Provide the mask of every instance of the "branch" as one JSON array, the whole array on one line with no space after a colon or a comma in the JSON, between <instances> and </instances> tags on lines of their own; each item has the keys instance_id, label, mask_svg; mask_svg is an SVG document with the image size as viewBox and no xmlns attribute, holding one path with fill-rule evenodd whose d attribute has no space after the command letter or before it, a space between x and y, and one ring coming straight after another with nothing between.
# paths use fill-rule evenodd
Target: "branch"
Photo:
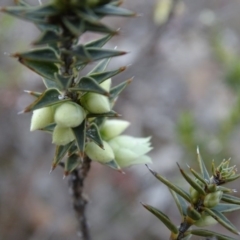
<instances>
[{"instance_id":1,"label":"branch","mask_svg":"<svg viewBox=\"0 0 240 240\"><path fill-rule=\"evenodd\" d=\"M80 239L85 240L91 240L89 229L86 216L86 206L88 202L88 200L86 197L83 192L84 188L84 184L85 178L86 178L91 166L91 160L87 157L85 157L81 166L77 169L70 173L69 180L70 193L72 196L73 203L73 207L75 211L79 226L79 235Z\"/></svg>"}]
</instances>

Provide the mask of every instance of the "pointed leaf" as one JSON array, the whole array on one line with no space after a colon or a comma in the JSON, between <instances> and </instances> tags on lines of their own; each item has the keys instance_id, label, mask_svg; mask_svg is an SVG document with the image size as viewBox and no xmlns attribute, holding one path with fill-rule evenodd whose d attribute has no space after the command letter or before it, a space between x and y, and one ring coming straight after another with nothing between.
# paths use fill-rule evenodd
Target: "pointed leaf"
<instances>
[{"instance_id":1,"label":"pointed leaf","mask_svg":"<svg viewBox=\"0 0 240 240\"><path fill-rule=\"evenodd\" d=\"M52 123L47 126L41 129L40 130L50 133L52 133L56 125L56 123Z\"/></svg>"},{"instance_id":2,"label":"pointed leaf","mask_svg":"<svg viewBox=\"0 0 240 240\"><path fill-rule=\"evenodd\" d=\"M58 88L58 84L54 81L46 78L42 78L43 82L47 89L48 88L56 88L57 89Z\"/></svg>"},{"instance_id":3,"label":"pointed leaf","mask_svg":"<svg viewBox=\"0 0 240 240\"><path fill-rule=\"evenodd\" d=\"M95 142L99 147L103 148L103 144L101 136L99 132L98 126L94 123L92 123L89 128L88 128L86 133L88 138L89 138Z\"/></svg>"},{"instance_id":4,"label":"pointed leaf","mask_svg":"<svg viewBox=\"0 0 240 240\"><path fill-rule=\"evenodd\" d=\"M203 161L198 148L197 149L197 155L198 161L203 178L207 181L210 182L210 177L207 170L205 165Z\"/></svg>"},{"instance_id":5,"label":"pointed leaf","mask_svg":"<svg viewBox=\"0 0 240 240\"><path fill-rule=\"evenodd\" d=\"M104 15L115 16L122 16L126 17L130 16L134 16L137 15L133 12L127 9L122 8L118 7L108 4L102 6L101 7L95 8L94 7L94 12L101 15L106 16Z\"/></svg>"},{"instance_id":6,"label":"pointed leaf","mask_svg":"<svg viewBox=\"0 0 240 240\"><path fill-rule=\"evenodd\" d=\"M121 172L121 169L115 160L111 160L113 161L110 161L106 163L103 164L115 170L117 170Z\"/></svg>"},{"instance_id":7,"label":"pointed leaf","mask_svg":"<svg viewBox=\"0 0 240 240\"><path fill-rule=\"evenodd\" d=\"M66 40L66 39L62 37L57 33L55 31L49 30L45 30L39 37L38 39L33 42L33 45L42 45L47 44L58 43L58 42Z\"/></svg>"},{"instance_id":8,"label":"pointed leaf","mask_svg":"<svg viewBox=\"0 0 240 240\"><path fill-rule=\"evenodd\" d=\"M96 73L99 73L105 71L105 70L107 67L109 63L111 58L108 58L104 59L97 64L88 74L89 75Z\"/></svg>"},{"instance_id":9,"label":"pointed leaf","mask_svg":"<svg viewBox=\"0 0 240 240\"><path fill-rule=\"evenodd\" d=\"M64 174L66 176L78 167L81 163L81 161L78 155L77 154L73 154L69 156L66 161Z\"/></svg>"},{"instance_id":10,"label":"pointed leaf","mask_svg":"<svg viewBox=\"0 0 240 240\"><path fill-rule=\"evenodd\" d=\"M99 85L97 81L96 81L91 77L83 77L79 80L81 81L76 85L74 87L70 88L70 90L75 91L92 92L100 94L107 96L109 95L109 93Z\"/></svg>"},{"instance_id":11,"label":"pointed leaf","mask_svg":"<svg viewBox=\"0 0 240 240\"><path fill-rule=\"evenodd\" d=\"M186 174L183 170L184 169L181 169L180 165L177 163L179 169L181 173L184 178L196 191L202 195L205 195L205 192L203 188L193 179Z\"/></svg>"},{"instance_id":12,"label":"pointed leaf","mask_svg":"<svg viewBox=\"0 0 240 240\"><path fill-rule=\"evenodd\" d=\"M221 201L222 199L222 201L234 204L236 204L240 205L240 198L230 195L226 194L223 194Z\"/></svg>"},{"instance_id":13,"label":"pointed leaf","mask_svg":"<svg viewBox=\"0 0 240 240\"><path fill-rule=\"evenodd\" d=\"M163 177L159 174L154 171L147 166L150 172L160 181L166 185L166 186L174 191L182 197L188 202L191 202L191 198L190 198L189 194L188 194L183 190L179 187L175 185Z\"/></svg>"},{"instance_id":14,"label":"pointed leaf","mask_svg":"<svg viewBox=\"0 0 240 240\"><path fill-rule=\"evenodd\" d=\"M93 41L89 42L85 44L85 47L90 48L88 47L100 48L104 46L102 45L105 45L112 37L112 35L108 34L110 35L107 35L103 37Z\"/></svg>"},{"instance_id":15,"label":"pointed leaf","mask_svg":"<svg viewBox=\"0 0 240 240\"><path fill-rule=\"evenodd\" d=\"M114 111L113 110L111 111L106 113L100 114L89 113L87 116L87 118L98 117L119 117L120 115Z\"/></svg>"},{"instance_id":16,"label":"pointed leaf","mask_svg":"<svg viewBox=\"0 0 240 240\"><path fill-rule=\"evenodd\" d=\"M100 22L96 23L85 22L85 31L98 32L102 34L103 33L110 34L114 35L112 34L118 34L116 33L119 32L114 29L112 29L105 25L101 23L102 24L98 23Z\"/></svg>"},{"instance_id":17,"label":"pointed leaf","mask_svg":"<svg viewBox=\"0 0 240 240\"><path fill-rule=\"evenodd\" d=\"M132 82L133 78L131 78L126 81L112 88L110 92L110 101L112 101L117 98L120 93L124 90L126 86L130 84Z\"/></svg>"},{"instance_id":18,"label":"pointed leaf","mask_svg":"<svg viewBox=\"0 0 240 240\"><path fill-rule=\"evenodd\" d=\"M65 17L63 17L62 20L67 29L75 36L77 37L81 35L81 34L85 32L85 24L83 20L77 18L73 19L70 20L69 18Z\"/></svg>"},{"instance_id":19,"label":"pointed leaf","mask_svg":"<svg viewBox=\"0 0 240 240\"><path fill-rule=\"evenodd\" d=\"M222 234L219 234L219 233L204 229L194 229L190 231L191 233L192 234L197 236L208 237L213 237L214 239L221 240L237 240L233 238Z\"/></svg>"},{"instance_id":20,"label":"pointed leaf","mask_svg":"<svg viewBox=\"0 0 240 240\"><path fill-rule=\"evenodd\" d=\"M186 216L187 214L187 210L188 206L185 200L179 195L175 192L169 188L169 190L173 197L180 213L182 216Z\"/></svg>"},{"instance_id":21,"label":"pointed leaf","mask_svg":"<svg viewBox=\"0 0 240 240\"><path fill-rule=\"evenodd\" d=\"M57 73L55 73L56 84L57 84L59 90L67 90L70 86L73 81L73 77L72 76L68 77L70 76L67 77L60 75Z\"/></svg>"},{"instance_id":22,"label":"pointed leaf","mask_svg":"<svg viewBox=\"0 0 240 240\"><path fill-rule=\"evenodd\" d=\"M204 208L203 206L203 210L211 216L219 223L224 227L229 230L229 231L238 235L240 235L240 234L236 227L221 213L212 209Z\"/></svg>"},{"instance_id":23,"label":"pointed leaf","mask_svg":"<svg viewBox=\"0 0 240 240\"><path fill-rule=\"evenodd\" d=\"M191 172L196 178L197 179L202 182L205 186L207 186L207 182L205 180L201 175L200 177L200 173L199 175L195 170L190 167L189 168Z\"/></svg>"},{"instance_id":24,"label":"pointed leaf","mask_svg":"<svg viewBox=\"0 0 240 240\"><path fill-rule=\"evenodd\" d=\"M84 152L85 146L86 130L86 120L84 120L78 127L72 128L72 130L74 134L76 141L80 154L81 158L82 157Z\"/></svg>"},{"instance_id":25,"label":"pointed leaf","mask_svg":"<svg viewBox=\"0 0 240 240\"><path fill-rule=\"evenodd\" d=\"M68 99L60 100L59 99L60 92L56 89L48 89L43 93L42 93L40 97L30 105L29 106L25 108L23 112L27 112L35 110L41 108L53 105L59 103L67 101L69 101Z\"/></svg>"},{"instance_id":26,"label":"pointed leaf","mask_svg":"<svg viewBox=\"0 0 240 240\"><path fill-rule=\"evenodd\" d=\"M38 92L31 91L25 90L24 90L25 93L29 93L28 94L38 98L38 96L39 98L42 93Z\"/></svg>"},{"instance_id":27,"label":"pointed leaf","mask_svg":"<svg viewBox=\"0 0 240 240\"><path fill-rule=\"evenodd\" d=\"M234 204L229 204L219 203L218 205L211 209L222 213L228 212L232 212L235 211L240 210L240 205Z\"/></svg>"},{"instance_id":28,"label":"pointed leaf","mask_svg":"<svg viewBox=\"0 0 240 240\"><path fill-rule=\"evenodd\" d=\"M30 60L19 58L19 62L20 62L24 65L30 69L43 77L54 81L55 79L54 75L57 71L58 73L58 67L53 63L47 62L43 62Z\"/></svg>"},{"instance_id":29,"label":"pointed leaf","mask_svg":"<svg viewBox=\"0 0 240 240\"><path fill-rule=\"evenodd\" d=\"M61 63L59 56L57 56L55 51L51 48L47 47L46 48L36 49L26 52L22 53L17 53L12 56L20 59L24 59L24 61L32 61L41 62L45 62L50 63L48 62L55 63Z\"/></svg>"},{"instance_id":30,"label":"pointed leaf","mask_svg":"<svg viewBox=\"0 0 240 240\"><path fill-rule=\"evenodd\" d=\"M63 145L59 146L56 146L55 154L52 164L52 169L53 171L62 159L67 153L70 147L73 145L74 141L73 141L71 142L66 145L62 146Z\"/></svg>"},{"instance_id":31,"label":"pointed leaf","mask_svg":"<svg viewBox=\"0 0 240 240\"><path fill-rule=\"evenodd\" d=\"M126 67L122 67L116 70L103 72L98 73L94 73L90 75L89 76L91 77L100 84L101 83L105 80L110 78L122 72L126 69Z\"/></svg>"},{"instance_id":32,"label":"pointed leaf","mask_svg":"<svg viewBox=\"0 0 240 240\"><path fill-rule=\"evenodd\" d=\"M178 234L178 229L171 221L168 216L167 216L159 210L149 205L144 204L142 203L143 206L149 211L153 214L164 223L164 224L169 230L175 234Z\"/></svg>"}]
</instances>

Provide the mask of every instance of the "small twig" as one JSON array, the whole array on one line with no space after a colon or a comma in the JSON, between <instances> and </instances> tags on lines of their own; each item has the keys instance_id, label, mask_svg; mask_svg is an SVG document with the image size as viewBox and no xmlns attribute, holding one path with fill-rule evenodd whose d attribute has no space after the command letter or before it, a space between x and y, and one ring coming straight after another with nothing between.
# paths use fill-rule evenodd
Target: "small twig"
<instances>
[{"instance_id":1,"label":"small twig","mask_svg":"<svg viewBox=\"0 0 240 240\"><path fill-rule=\"evenodd\" d=\"M86 206L88 202L87 198L86 197L83 192L84 188L84 182L90 169L91 164L91 160L87 157L85 157L81 166L77 169L70 173L69 180L70 194L72 195L73 205L77 218L79 226L79 233L80 239L85 240L91 240L91 238L87 221L86 214Z\"/></svg>"}]
</instances>

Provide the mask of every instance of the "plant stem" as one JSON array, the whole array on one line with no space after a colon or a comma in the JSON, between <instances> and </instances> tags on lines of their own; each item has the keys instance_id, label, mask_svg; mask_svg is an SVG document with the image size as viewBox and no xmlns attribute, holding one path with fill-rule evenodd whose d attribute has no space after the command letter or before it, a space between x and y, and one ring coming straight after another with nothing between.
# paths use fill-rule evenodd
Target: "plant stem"
<instances>
[{"instance_id":1,"label":"plant stem","mask_svg":"<svg viewBox=\"0 0 240 240\"><path fill-rule=\"evenodd\" d=\"M85 178L86 178L91 166L91 161L88 157L84 157L82 165L71 173L69 177L69 181L70 193L72 196L73 203L73 207L75 211L78 222L79 228L79 236L81 240L91 240L91 238L86 216L86 206L88 202L88 200L86 196L85 196L83 192L84 188L84 184Z\"/></svg>"}]
</instances>

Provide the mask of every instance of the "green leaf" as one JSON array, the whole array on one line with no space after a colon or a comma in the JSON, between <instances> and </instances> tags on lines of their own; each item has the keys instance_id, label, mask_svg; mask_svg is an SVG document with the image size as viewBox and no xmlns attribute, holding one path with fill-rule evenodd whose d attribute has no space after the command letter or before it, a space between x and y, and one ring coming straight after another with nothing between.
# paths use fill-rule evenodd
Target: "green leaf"
<instances>
[{"instance_id":1,"label":"green leaf","mask_svg":"<svg viewBox=\"0 0 240 240\"><path fill-rule=\"evenodd\" d=\"M43 93L42 93L40 97L35 100L37 101L35 101L27 107L25 108L23 112L28 112L41 108L53 105L59 103L69 101L68 99L60 100L59 99L60 92L56 89L48 89Z\"/></svg>"},{"instance_id":2,"label":"green leaf","mask_svg":"<svg viewBox=\"0 0 240 240\"><path fill-rule=\"evenodd\" d=\"M200 173L199 175L195 170L190 167L189 168L191 172L195 177L197 179L201 182L206 186L207 186L207 182L205 180L201 175L200 177Z\"/></svg>"},{"instance_id":3,"label":"green leaf","mask_svg":"<svg viewBox=\"0 0 240 240\"><path fill-rule=\"evenodd\" d=\"M184 178L196 191L202 195L205 195L206 194L203 188L193 179L186 174L183 170L177 162L177 164L179 169L181 173Z\"/></svg>"},{"instance_id":4,"label":"green leaf","mask_svg":"<svg viewBox=\"0 0 240 240\"><path fill-rule=\"evenodd\" d=\"M58 68L54 63L48 62L44 62L29 60L21 58L19 58L19 62L20 62L24 65L30 69L43 77L53 81L55 80L54 74L57 72L58 72Z\"/></svg>"},{"instance_id":5,"label":"green leaf","mask_svg":"<svg viewBox=\"0 0 240 240\"><path fill-rule=\"evenodd\" d=\"M86 130L86 120L84 120L80 125L74 128L72 128L72 130L74 134L76 141L79 151L80 157L83 158L85 146Z\"/></svg>"},{"instance_id":6,"label":"green leaf","mask_svg":"<svg viewBox=\"0 0 240 240\"><path fill-rule=\"evenodd\" d=\"M194 230L190 230L191 234L198 236L207 237L213 237L215 239L217 236L217 240L237 240L233 238L222 234L219 234L219 233L204 229L192 229Z\"/></svg>"},{"instance_id":7,"label":"green leaf","mask_svg":"<svg viewBox=\"0 0 240 240\"><path fill-rule=\"evenodd\" d=\"M112 35L117 34L118 30L117 32L115 29L112 29L105 25L101 23L102 24L98 23L100 22L96 23L85 22L85 31L97 32L101 33L112 34Z\"/></svg>"},{"instance_id":8,"label":"green leaf","mask_svg":"<svg viewBox=\"0 0 240 240\"><path fill-rule=\"evenodd\" d=\"M113 16L122 16L126 17L131 16L135 16L137 15L133 12L127 9L122 8L118 7L108 4L102 6L101 7L95 8L94 7L94 12L101 15L106 16L106 15Z\"/></svg>"},{"instance_id":9,"label":"green leaf","mask_svg":"<svg viewBox=\"0 0 240 240\"><path fill-rule=\"evenodd\" d=\"M38 97L43 93L31 91L25 90L24 91L24 92L29 94L30 95L36 97Z\"/></svg>"},{"instance_id":10,"label":"green leaf","mask_svg":"<svg viewBox=\"0 0 240 240\"><path fill-rule=\"evenodd\" d=\"M232 212L235 211L240 210L240 205L234 204L229 204L219 203L218 205L211 209L222 213L228 212Z\"/></svg>"},{"instance_id":11,"label":"green leaf","mask_svg":"<svg viewBox=\"0 0 240 240\"><path fill-rule=\"evenodd\" d=\"M70 19L66 17L63 17L62 20L67 29L75 36L77 37L84 33L85 31L85 22L82 20L77 18L73 19Z\"/></svg>"},{"instance_id":12,"label":"green leaf","mask_svg":"<svg viewBox=\"0 0 240 240\"><path fill-rule=\"evenodd\" d=\"M202 209L211 216L219 223L224 227L229 230L229 231L238 235L240 235L240 233L234 225L221 213L212 209L211 210L207 208L203 207Z\"/></svg>"},{"instance_id":13,"label":"green leaf","mask_svg":"<svg viewBox=\"0 0 240 240\"><path fill-rule=\"evenodd\" d=\"M57 84L59 90L66 90L70 87L72 82L73 82L73 78L72 76L68 77L63 76L57 73L55 73L56 84Z\"/></svg>"},{"instance_id":14,"label":"green leaf","mask_svg":"<svg viewBox=\"0 0 240 240\"><path fill-rule=\"evenodd\" d=\"M58 88L58 84L56 82L46 78L42 78L43 82L47 89L48 88L56 88L57 89Z\"/></svg>"},{"instance_id":15,"label":"green leaf","mask_svg":"<svg viewBox=\"0 0 240 240\"><path fill-rule=\"evenodd\" d=\"M122 83L112 88L110 92L110 101L111 101L115 100L118 96L126 87L128 85L131 83L133 78L131 78Z\"/></svg>"},{"instance_id":16,"label":"green leaf","mask_svg":"<svg viewBox=\"0 0 240 240\"><path fill-rule=\"evenodd\" d=\"M70 90L75 91L92 92L100 94L107 96L109 95L109 93L99 85L97 81L96 81L91 77L83 77L79 80L81 81L76 85L74 87L70 88Z\"/></svg>"},{"instance_id":17,"label":"green leaf","mask_svg":"<svg viewBox=\"0 0 240 240\"><path fill-rule=\"evenodd\" d=\"M98 126L94 123L92 123L89 128L88 128L86 133L87 137L94 141L100 148L103 148L103 144L101 136L99 132Z\"/></svg>"},{"instance_id":18,"label":"green leaf","mask_svg":"<svg viewBox=\"0 0 240 240\"><path fill-rule=\"evenodd\" d=\"M119 117L120 115L114 111L112 109L112 111L100 114L89 113L87 116L87 118L98 117Z\"/></svg>"},{"instance_id":19,"label":"green leaf","mask_svg":"<svg viewBox=\"0 0 240 240\"><path fill-rule=\"evenodd\" d=\"M85 47L90 48L88 47L100 48L104 46L112 37L112 36L110 33L109 35L105 35L105 36L96 40L89 42L85 44Z\"/></svg>"},{"instance_id":20,"label":"green leaf","mask_svg":"<svg viewBox=\"0 0 240 240\"><path fill-rule=\"evenodd\" d=\"M50 133L52 133L56 125L56 123L52 123L47 126L41 129L40 130Z\"/></svg>"},{"instance_id":21,"label":"green leaf","mask_svg":"<svg viewBox=\"0 0 240 240\"><path fill-rule=\"evenodd\" d=\"M38 38L38 39L33 42L33 45L38 45L49 44L56 43L62 41L63 41L66 39L60 36L59 35L59 34L51 30L45 30Z\"/></svg>"},{"instance_id":22,"label":"green leaf","mask_svg":"<svg viewBox=\"0 0 240 240\"><path fill-rule=\"evenodd\" d=\"M17 4L15 5L22 6L31 6L23 0L18 0L14 2Z\"/></svg>"},{"instance_id":23,"label":"green leaf","mask_svg":"<svg viewBox=\"0 0 240 240\"><path fill-rule=\"evenodd\" d=\"M111 160L113 161L110 161L106 163L103 164L115 170L119 171L123 173L121 170L121 169L115 160Z\"/></svg>"},{"instance_id":24,"label":"green leaf","mask_svg":"<svg viewBox=\"0 0 240 240\"><path fill-rule=\"evenodd\" d=\"M155 177L169 188L174 191L182 197L188 202L190 203L191 202L191 198L190 198L189 194L188 194L183 190L179 187L169 181L163 177L159 174L154 171L147 166L149 165L146 165L149 170Z\"/></svg>"},{"instance_id":25,"label":"green leaf","mask_svg":"<svg viewBox=\"0 0 240 240\"><path fill-rule=\"evenodd\" d=\"M182 216L186 216L187 214L187 210L188 206L185 200L178 194L169 188L169 190L173 197L180 213Z\"/></svg>"},{"instance_id":26,"label":"green leaf","mask_svg":"<svg viewBox=\"0 0 240 240\"><path fill-rule=\"evenodd\" d=\"M122 72L126 69L126 67L122 67L116 70L103 72L97 73L93 73L89 75L91 77L100 84L101 83L105 80L110 78Z\"/></svg>"},{"instance_id":27,"label":"green leaf","mask_svg":"<svg viewBox=\"0 0 240 240\"><path fill-rule=\"evenodd\" d=\"M78 167L81 163L81 161L78 155L77 154L73 154L69 156L66 161L65 166L64 176L66 176Z\"/></svg>"},{"instance_id":28,"label":"green leaf","mask_svg":"<svg viewBox=\"0 0 240 240\"><path fill-rule=\"evenodd\" d=\"M144 204L142 203L143 206L149 211L153 214L164 223L164 224L169 230L175 234L178 234L178 229L171 221L168 216L167 216L159 210L149 205Z\"/></svg>"},{"instance_id":29,"label":"green leaf","mask_svg":"<svg viewBox=\"0 0 240 240\"><path fill-rule=\"evenodd\" d=\"M62 159L67 153L70 148L74 143L74 141L71 142L66 145L62 146L63 145L59 146L56 146L55 155L53 160L52 165L51 171L53 171L57 166Z\"/></svg>"},{"instance_id":30,"label":"green leaf","mask_svg":"<svg viewBox=\"0 0 240 240\"><path fill-rule=\"evenodd\" d=\"M198 148L197 149L197 155L198 161L202 175L204 179L208 182L210 182L210 177L207 170L205 165L203 161Z\"/></svg>"},{"instance_id":31,"label":"green leaf","mask_svg":"<svg viewBox=\"0 0 240 240\"><path fill-rule=\"evenodd\" d=\"M46 48L36 49L27 52L21 53L17 53L12 56L20 59L24 59L24 61L31 61L51 63L60 63L62 62L59 57L53 49L48 47L44 47Z\"/></svg>"},{"instance_id":32,"label":"green leaf","mask_svg":"<svg viewBox=\"0 0 240 240\"><path fill-rule=\"evenodd\" d=\"M105 70L107 67L109 63L111 58L107 58L105 59L104 59L97 64L88 74L89 75L97 73L101 73L101 72L105 71Z\"/></svg>"},{"instance_id":33,"label":"green leaf","mask_svg":"<svg viewBox=\"0 0 240 240\"><path fill-rule=\"evenodd\" d=\"M240 205L240 198L230 195L226 194L223 194L222 198L221 199L222 201L234 204L236 204Z\"/></svg>"}]
</instances>

